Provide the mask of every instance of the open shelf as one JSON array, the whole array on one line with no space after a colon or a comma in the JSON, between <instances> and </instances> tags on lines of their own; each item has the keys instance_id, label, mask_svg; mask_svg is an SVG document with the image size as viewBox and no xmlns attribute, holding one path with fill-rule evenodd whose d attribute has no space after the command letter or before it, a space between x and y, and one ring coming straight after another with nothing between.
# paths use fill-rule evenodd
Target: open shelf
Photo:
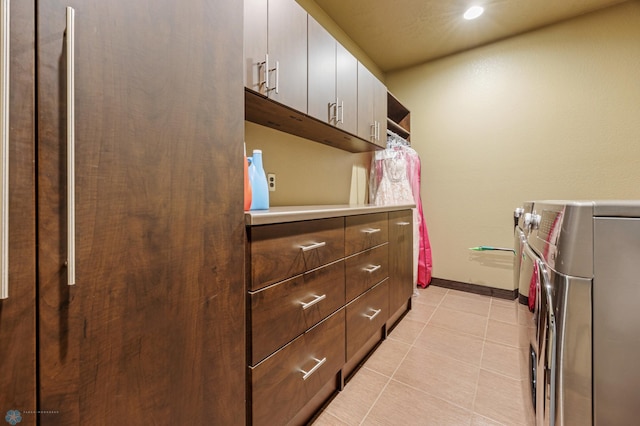
<instances>
[{"instance_id":1,"label":"open shelf","mask_svg":"<svg viewBox=\"0 0 640 426\"><path fill-rule=\"evenodd\" d=\"M388 129L409 141L410 139L410 111L400 103L400 101L388 91L387 96L387 125Z\"/></svg>"}]
</instances>

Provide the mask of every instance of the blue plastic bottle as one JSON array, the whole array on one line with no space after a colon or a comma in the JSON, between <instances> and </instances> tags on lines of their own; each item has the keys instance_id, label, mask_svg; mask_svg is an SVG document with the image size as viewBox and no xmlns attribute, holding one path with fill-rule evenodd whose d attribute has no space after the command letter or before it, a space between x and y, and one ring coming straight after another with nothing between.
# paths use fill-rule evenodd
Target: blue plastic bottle
<instances>
[{"instance_id":1,"label":"blue plastic bottle","mask_svg":"<svg viewBox=\"0 0 640 426\"><path fill-rule=\"evenodd\" d=\"M269 209L269 194L268 185L265 172L263 167L262 154L262 150L253 150L253 155L250 161L248 172L252 190L252 200L250 210L264 210Z\"/></svg>"}]
</instances>

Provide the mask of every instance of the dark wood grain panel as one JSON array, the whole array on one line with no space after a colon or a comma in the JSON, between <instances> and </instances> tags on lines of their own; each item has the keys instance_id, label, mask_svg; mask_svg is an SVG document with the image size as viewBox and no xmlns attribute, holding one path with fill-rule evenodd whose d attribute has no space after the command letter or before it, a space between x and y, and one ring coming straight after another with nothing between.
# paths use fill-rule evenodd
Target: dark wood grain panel
<instances>
[{"instance_id":1,"label":"dark wood grain panel","mask_svg":"<svg viewBox=\"0 0 640 426\"><path fill-rule=\"evenodd\" d=\"M406 305L407 301L412 295L414 286L413 279L413 214L411 210L406 210L402 211L389 212L389 295L390 311L394 314L402 305Z\"/></svg>"},{"instance_id":2,"label":"dark wood grain panel","mask_svg":"<svg viewBox=\"0 0 640 426\"><path fill-rule=\"evenodd\" d=\"M9 409L36 411L36 256L35 149L35 60L34 52L35 34L35 2L12 2L10 13L11 43L10 47L9 164L9 298L0 301L0 362L2 366L0 373L0 412L2 420ZM21 425L36 425L37 415L22 415Z\"/></svg>"},{"instance_id":3,"label":"dark wood grain panel","mask_svg":"<svg viewBox=\"0 0 640 426\"><path fill-rule=\"evenodd\" d=\"M350 360L372 336L379 332L385 323L389 315L388 292L388 280L385 280L346 306L346 359Z\"/></svg>"},{"instance_id":4,"label":"dark wood grain panel","mask_svg":"<svg viewBox=\"0 0 640 426\"><path fill-rule=\"evenodd\" d=\"M344 308L331 316L255 367L250 369L252 387L251 424L258 425L286 424L320 391L331 381L337 386L336 375L345 361L344 331L345 317ZM326 359L322 365L304 381L302 371L310 371L321 359Z\"/></svg>"},{"instance_id":5,"label":"dark wood grain panel","mask_svg":"<svg viewBox=\"0 0 640 426\"><path fill-rule=\"evenodd\" d=\"M242 2L196 0L185 3L167 1L72 1L44 0L38 2L38 187L40 354L41 409L59 411L55 415L41 415L41 424L87 425L92 424L160 424L245 424L245 292L242 276L243 252L239 247L243 245L242 180L243 101L242 88ZM76 146L77 284L73 288L66 285L65 113L65 5L76 8Z\"/></svg>"},{"instance_id":6,"label":"dark wood grain panel","mask_svg":"<svg viewBox=\"0 0 640 426\"><path fill-rule=\"evenodd\" d=\"M337 260L344 257L344 218L335 218L251 227L248 231L251 248L251 280L249 284L249 290L257 290L268 285L302 273ZM302 247L324 242L325 245L305 252Z\"/></svg>"},{"instance_id":7,"label":"dark wood grain panel","mask_svg":"<svg viewBox=\"0 0 640 426\"><path fill-rule=\"evenodd\" d=\"M346 281L346 300L349 302L373 286L387 277L389 273L389 247L386 243L382 245L365 251L345 259Z\"/></svg>"},{"instance_id":8,"label":"dark wood grain panel","mask_svg":"<svg viewBox=\"0 0 640 426\"><path fill-rule=\"evenodd\" d=\"M345 235L345 254L346 256L363 251L370 248L384 243L388 241L388 213L377 213L373 214L350 216L346 218Z\"/></svg>"},{"instance_id":9,"label":"dark wood grain panel","mask_svg":"<svg viewBox=\"0 0 640 426\"><path fill-rule=\"evenodd\" d=\"M251 343L252 365L255 365L274 351L316 324L330 314L336 311L345 304L345 262L341 260L331 264L266 288L250 295L251 303ZM320 300L305 309L302 304L315 301Z\"/></svg>"}]
</instances>

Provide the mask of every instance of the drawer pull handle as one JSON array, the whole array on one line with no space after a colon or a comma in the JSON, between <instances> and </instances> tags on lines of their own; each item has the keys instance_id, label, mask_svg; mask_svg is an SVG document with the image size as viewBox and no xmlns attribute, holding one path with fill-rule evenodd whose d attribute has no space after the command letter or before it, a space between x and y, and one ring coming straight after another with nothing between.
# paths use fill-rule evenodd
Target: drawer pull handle
<instances>
[{"instance_id":1,"label":"drawer pull handle","mask_svg":"<svg viewBox=\"0 0 640 426\"><path fill-rule=\"evenodd\" d=\"M381 265L371 265L370 267L366 267L362 269L367 272L372 273L380 269L381 267Z\"/></svg>"},{"instance_id":2,"label":"drawer pull handle","mask_svg":"<svg viewBox=\"0 0 640 426\"><path fill-rule=\"evenodd\" d=\"M400 226L407 226L411 224L411 222L398 222L397 225Z\"/></svg>"},{"instance_id":3,"label":"drawer pull handle","mask_svg":"<svg viewBox=\"0 0 640 426\"><path fill-rule=\"evenodd\" d=\"M312 360L316 361L316 365L311 369L308 372L301 369L300 370L301 373L303 373L303 380L305 380L309 377L317 370L326 362L326 357L320 360L315 358Z\"/></svg>"},{"instance_id":4,"label":"drawer pull handle","mask_svg":"<svg viewBox=\"0 0 640 426\"><path fill-rule=\"evenodd\" d=\"M362 232L368 234L373 234L381 231L381 229L379 228L370 228L366 229L363 229Z\"/></svg>"},{"instance_id":5,"label":"drawer pull handle","mask_svg":"<svg viewBox=\"0 0 640 426\"><path fill-rule=\"evenodd\" d=\"M316 249L322 247L326 246L326 242L317 242L319 243L314 243L306 246L302 245L300 247L302 250L304 252Z\"/></svg>"},{"instance_id":6,"label":"drawer pull handle","mask_svg":"<svg viewBox=\"0 0 640 426\"><path fill-rule=\"evenodd\" d=\"M326 299L326 294L325 294L318 296L319 295L314 295L314 299L311 301L306 303L302 302L300 302L302 306L302 309L305 310L323 300Z\"/></svg>"},{"instance_id":7,"label":"drawer pull handle","mask_svg":"<svg viewBox=\"0 0 640 426\"><path fill-rule=\"evenodd\" d=\"M370 320L370 321L374 319L382 310L383 309L377 309L377 310L370 308L371 311L373 311L373 314L369 315L365 314L362 315Z\"/></svg>"}]
</instances>

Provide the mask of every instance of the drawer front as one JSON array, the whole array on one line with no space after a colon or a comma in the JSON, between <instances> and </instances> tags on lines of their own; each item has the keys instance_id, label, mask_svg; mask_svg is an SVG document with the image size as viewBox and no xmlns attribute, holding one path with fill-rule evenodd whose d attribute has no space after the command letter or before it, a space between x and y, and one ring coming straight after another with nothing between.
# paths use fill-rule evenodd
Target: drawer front
<instances>
[{"instance_id":1,"label":"drawer front","mask_svg":"<svg viewBox=\"0 0 640 426\"><path fill-rule=\"evenodd\" d=\"M384 243L388 241L388 213L378 213L372 214L352 216L346 217L345 238L345 255L348 256L363 251L367 249Z\"/></svg>"},{"instance_id":2,"label":"drawer front","mask_svg":"<svg viewBox=\"0 0 640 426\"><path fill-rule=\"evenodd\" d=\"M347 302L351 301L388 276L388 244L384 244L345 259L346 273L346 298Z\"/></svg>"},{"instance_id":3,"label":"drawer front","mask_svg":"<svg viewBox=\"0 0 640 426\"><path fill-rule=\"evenodd\" d=\"M381 333L381 328L385 323L389 315L388 304L388 280L385 280L346 306L346 333L347 337L346 350L346 357L348 362L369 339L376 333Z\"/></svg>"},{"instance_id":4,"label":"drawer front","mask_svg":"<svg viewBox=\"0 0 640 426\"><path fill-rule=\"evenodd\" d=\"M345 361L345 348L344 343L345 317L344 308L325 320L255 367L250 368L250 378L252 386L251 419L253 425L268 425L285 424L325 385L333 379L337 384L336 375Z\"/></svg>"},{"instance_id":5,"label":"drawer front","mask_svg":"<svg viewBox=\"0 0 640 426\"><path fill-rule=\"evenodd\" d=\"M249 290L255 290L327 264L344 257L344 217L260 226L255 226L248 229L250 246L249 250L251 266L251 281L248 285Z\"/></svg>"},{"instance_id":6,"label":"drawer front","mask_svg":"<svg viewBox=\"0 0 640 426\"><path fill-rule=\"evenodd\" d=\"M249 295L251 307L250 319L251 341L251 365L255 365L270 354L322 320L345 304L345 283L344 260L336 262L271 286Z\"/></svg>"}]
</instances>

